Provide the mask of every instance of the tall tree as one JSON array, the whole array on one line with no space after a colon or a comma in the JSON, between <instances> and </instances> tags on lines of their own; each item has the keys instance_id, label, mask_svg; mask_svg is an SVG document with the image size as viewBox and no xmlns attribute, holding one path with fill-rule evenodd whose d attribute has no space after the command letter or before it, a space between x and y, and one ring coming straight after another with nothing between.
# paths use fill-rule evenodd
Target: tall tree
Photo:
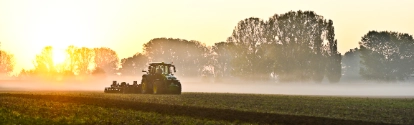
<instances>
[{"instance_id":1,"label":"tall tree","mask_svg":"<svg viewBox=\"0 0 414 125\"><path fill-rule=\"evenodd\" d=\"M75 57L77 64L77 70L79 74L88 74L90 70L93 65L93 60L94 54L92 49L85 47L83 47L78 49L74 52L76 52Z\"/></svg>"},{"instance_id":2,"label":"tall tree","mask_svg":"<svg viewBox=\"0 0 414 125\"><path fill-rule=\"evenodd\" d=\"M49 73L54 71L55 67L54 68L53 55L53 47L49 46L46 46L46 47L42 49L41 53L37 55L36 56L35 60L33 62L35 69L36 72L39 73Z\"/></svg>"},{"instance_id":3,"label":"tall tree","mask_svg":"<svg viewBox=\"0 0 414 125\"><path fill-rule=\"evenodd\" d=\"M103 70L106 74L109 74L114 75L115 74L118 67L119 61L119 59L117 53L113 50L109 48L102 47L100 48L95 48L93 49L95 57L94 56L95 68L99 68L99 70Z\"/></svg>"},{"instance_id":4,"label":"tall tree","mask_svg":"<svg viewBox=\"0 0 414 125\"><path fill-rule=\"evenodd\" d=\"M72 45L70 46L68 46L66 50L67 55L65 60L64 63L64 70L71 72L73 72L73 74L76 67L74 66L76 66L75 55L75 50L78 48Z\"/></svg>"},{"instance_id":5,"label":"tall tree","mask_svg":"<svg viewBox=\"0 0 414 125\"><path fill-rule=\"evenodd\" d=\"M359 76L360 64L360 50L357 48L353 48L355 49L351 49L345 53L342 59L342 68L343 66L342 73L343 75L341 79L348 80L346 81L360 80L361 78L360 74Z\"/></svg>"},{"instance_id":6,"label":"tall tree","mask_svg":"<svg viewBox=\"0 0 414 125\"><path fill-rule=\"evenodd\" d=\"M234 42L218 42L220 43L215 43L215 44L212 48L213 57L212 61L214 61L212 63L214 67L214 73L215 77L219 78L226 77L230 76L231 72L233 72L234 69L231 64L231 61L236 57L235 53L235 48L236 46Z\"/></svg>"},{"instance_id":7,"label":"tall tree","mask_svg":"<svg viewBox=\"0 0 414 125\"><path fill-rule=\"evenodd\" d=\"M119 69L120 73L124 76L133 75L133 76L137 76L141 74L141 70L146 69L147 64L148 60L147 56L144 55L140 53L136 53L138 54L135 54L131 57L125 58L121 60L121 68Z\"/></svg>"},{"instance_id":8,"label":"tall tree","mask_svg":"<svg viewBox=\"0 0 414 125\"><path fill-rule=\"evenodd\" d=\"M328 42L326 46L326 48L324 48L324 55L326 58L327 59L326 72L325 74L330 82L333 83L339 82L340 79L342 75L341 72L341 61L342 57L340 53L337 50L337 46L338 44L336 38L335 40L335 36L333 22L334 21L330 20L327 23L325 20L326 28L326 39ZM321 65L318 66L321 67Z\"/></svg>"},{"instance_id":9,"label":"tall tree","mask_svg":"<svg viewBox=\"0 0 414 125\"><path fill-rule=\"evenodd\" d=\"M275 15L270 18L268 23L267 30L267 40L272 43L272 45L276 46L275 49L281 49L274 51L279 53L276 53L275 60L277 60L275 66L275 72L280 76L279 78L283 81L304 81L313 80L318 82L322 81L325 71L326 58L323 53L325 44L327 44L322 41L326 40L327 25L322 16L318 15L311 11L306 11L304 12L300 11L294 12L293 11L279 15Z\"/></svg>"},{"instance_id":10,"label":"tall tree","mask_svg":"<svg viewBox=\"0 0 414 125\"><path fill-rule=\"evenodd\" d=\"M326 75L330 82L338 82L341 76L341 56L337 49L337 43L334 32L333 21L329 20L324 20L323 17L311 11L292 11L281 15L276 14L270 18L266 23L257 18L248 18L239 22L233 31L232 36L228 38L228 42L233 42L234 44L231 61L231 65L233 69L233 75L245 78L256 78L265 79L272 75L279 78L282 81L307 81L312 80L316 82L321 82ZM214 45L212 50L219 56L214 50Z\"/></svg>"},{"instance_id":11,"label":"tall tree","mask_svg":"<svg viewBox=\"0 0 414 125\"><path fill-rule=\"evenodd\" d=\"M261 67L264 65L259 65L262 59L263 55L259 55L260 49L260 45L265 43L265 23L261 19L257 18L248 18L239 22L233 31L231 38L232 42L236 43L236 48L237 46L238 51L236 51L236 55L232 62L234 69L234 75L250 79L253 78L260 78L264 75L269 73L269 71L264 71L264 69L269 69L265 67ZM268 66L267 64L263 66Z\"/></svg>"},{"instance_id":12,"label":"tall tree","mask_svg":"<svg viewBox=\"0 0 414 125\"><path fill-rule=\"evenodd\" d=\"M143 45L145 55L148 56L149 61L154 62L164 62L168 63L173 62L177 68L177 72L179 69L178 75L187 76L199 76L204 68L208 62L208 58L207 58L209 50L205 45L198 41L190 41L182 39L164 38L156 38L151 40Z\"/></svg>"},{"instance_id":13,"label":"tall tree","mask_svg":"<svg viewBox=\"0 0 414 125\"><path fill-rule=\"evenodd\" d=\"M9 73L13 71L14 69L15 64L16 64L15 60L14 55L6 52L2 50L0 50L0 73Z\"/></svg>"},{"instance_id":14,"label":"tall tree","mask_svg":"<svg viewBox=\"0 0 414 125\"><path fill-rule=\"evenodd\" d=\"M414 40L412 36L408 34L395 32L385 31L377 32L379 31L370 31L362 37L360 44L361 58L361 62L362 66L360 72L363 78L372 80L389 81L395 81L399 80L401 81L407 79L414 71L414 63L413 59L414 55Z\"/></svg>"},{"instance_id":15,"label":"tall tree","mask_svg":"<svg viewBox=\"0 0 414 125\"><path fill-rule=\"evenodd\" d=\"M87 48L88 47L83 47L79 48L74 46L69 46L66 51L68 55L66 62L66 69L74 73L74 74L81 75L90 74L90 72L94 67L95 69L94 58L94 53L93 49Z\"/></svg>"}]
</instances>

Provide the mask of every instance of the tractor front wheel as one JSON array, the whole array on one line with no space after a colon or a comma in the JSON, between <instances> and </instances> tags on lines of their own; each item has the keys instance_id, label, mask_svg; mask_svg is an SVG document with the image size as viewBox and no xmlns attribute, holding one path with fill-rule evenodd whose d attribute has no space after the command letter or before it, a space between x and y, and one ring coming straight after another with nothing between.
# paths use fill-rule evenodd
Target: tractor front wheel
<instances>
[{"instance_id":1,"label":"tractor front wheel","mask_svg":"<svg viewBox=\"0 0 414 125\"><path fill-rule=\"evenodd\" d=\"M182 91L182 88L181 83L178 83L177 86L178 87L176 92L173 94L177 94L180 95Z\"/></svg>"}]
</instances>

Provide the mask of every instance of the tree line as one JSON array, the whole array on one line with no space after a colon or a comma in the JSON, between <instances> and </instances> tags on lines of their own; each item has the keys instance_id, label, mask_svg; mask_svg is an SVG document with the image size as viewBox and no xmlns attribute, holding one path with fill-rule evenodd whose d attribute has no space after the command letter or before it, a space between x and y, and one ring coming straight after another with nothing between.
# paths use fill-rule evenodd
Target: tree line
<instances>
[{"instance_id":1,"label":"tree line","mask_svg":"<svg viewBox=\"0 0 414 125\"><path fill-rule=\"evenodd\" d=\"M126 59L122 59L122 67L120 70L122 74L126 73L134 75L139 68L145 68L145 62L160 61L171 61L175 63L180 71L180 75L185 76L211 76L219 79L225 77L236 77L248 80L269 80L276 77L282 82L310 81L321 82L325 76L331 82L338 82L341 76L341 56L337 49L337 42L335 38L333 20L327 20L311 11L300 11L294 12L292 11L285 14L278 15L274 15L267 21L257 18L248 18L240 21L226 41L220 42L210 47L204 45L197 41L192 41L180 39L164 38L156 38L143 45L144 51Z\"/></svg>"},{"instance_id":2,"label":"tree line","mask_svg":"<svg viewBox=\"0 0 414 125\"><path fill-rule=\"evenodd\" d=\"M344 65L344 76L354 79L365 79L370 80L390 82L397 81L404 81L408 79L413 76L414 72L414 40L412 36L406 33L402 33L389 31L370 31L362 37L359 43L359 48L352 49L345 53L343 65ZM358 76L351 74L359 74Z\"/></svg>"},{"instance_id":3,"label":"tree line","mask_svg":"<svg viewBox=\"0 0 414 125\"><path fill-rule=\"evenodd\" d=\"M7 76L7 73L12 72L14 69L15 64L16 64L15 60L14 55L3 50L1 50L1 41L0 44L0 75L3 76L5 76L2 74L6 74Z\"/></svg>"},{"instance_id":4,"label":"tree line","mask_svg":"<svg viewBox=\"0 0 414 125\"><path fill-rule=\"evenodd\" d=\"M339 82L340 79L361 79L387 81L407 80L413 72L414 68L413 56L414 52L413 39L410 34L386 31L370 31L362 37L359 48L351 49L342 56L337 50L338 42L335 38L333 20L328 20L312 11L291 11L284 14L275 14L266 21L252 17L239 21L228 38L224 41L216 43L212 46L207 46L199 41L170 38L155 38L144 44L142 53L138 52L131 57L119 59L115 51L108 48L92 48L69 46L66 51L68 55L63 64L55 65L52 58L52 47L46 47L38 54L33 62L35 69L21 71L20 76L53 77L57 74L61 76L94 76L109 75L136 76L142 74L141 70L146 68L149 62L163 62L175 64L178 71L176 75L188 77L211 77L219 80L223 78L239 78L247 80L277 80L281 82L321 82L325 79L332 83ZM1 69L6 69L2 62Z\"/></svg>"},{"instance_id":5,"label":"tree line","mask_svg":"<svg viewBox=\"0 0 414 125\"><path fill-rule=\"evenodd\" d=\"M23 69L19 74L19 78L25 79L28 78L32 79L53 80L66 80L71 79L76 77L81 80L87 79L91 76L116 75L117 69L119 63L119 59L117 53L113 50L109 48L104 47L98 48L91 48L83 47L69 46L66 50L66 58L63 63L58 63L54 62L53 57L53 47L49 46L43 48L41 52L37 54L33 62L34 69L27 70Z\"/></svg>"}]
</instances>

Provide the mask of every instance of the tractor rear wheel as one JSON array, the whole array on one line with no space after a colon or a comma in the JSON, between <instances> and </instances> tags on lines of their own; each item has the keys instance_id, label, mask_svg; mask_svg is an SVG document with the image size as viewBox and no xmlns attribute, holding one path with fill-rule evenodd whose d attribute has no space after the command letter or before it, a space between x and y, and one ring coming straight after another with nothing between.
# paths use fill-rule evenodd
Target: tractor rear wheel
<instances>
[{"instance_id":1,"label":"tractor rear wheel","mask_svg":"<svg viewBox=\"0 0 414 125\"><path fill-rule=\"evenodd\" d=\"M164 92L165 88L164 86L163 86L161 81L156 81L155 83L154 81L153 89L153 93L156 94L164 94L165 90Z\"/></svg>"},{"instance_id":2,"label":"tractor rear wheel","mask_svg":"<svg viewBox=\"0 0 414 125\"><path fill-rule=\"evenodd\" d=\"M141 88L141 93L144 94L150 94L152 89L150 87L148 82L145 81L147 80L143 80L141 84L142 85Z\"/></svg>"}]
</instances>

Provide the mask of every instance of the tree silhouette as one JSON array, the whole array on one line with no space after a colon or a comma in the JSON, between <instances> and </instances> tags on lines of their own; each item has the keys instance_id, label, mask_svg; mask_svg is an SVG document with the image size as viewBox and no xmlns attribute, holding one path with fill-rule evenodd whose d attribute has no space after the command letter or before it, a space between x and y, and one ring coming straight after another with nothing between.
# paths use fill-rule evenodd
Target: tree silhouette
<instances>
[{"instance_id":1,"label":"tree silhouette","mask_svg":"<svg viewBox=\"0 0 414 125\"><path fill-rule=\"evenodd\" d=\"M14 55L6 52L2 50L0 50L0 73L9 73L13 71L14 69L15 64L16 64L15 60Z\"/></svg>"},{"instance_id":2,"label":"tree silhouette","mask_svg":"<svg viewBox=\"0 0 414 125\"><path fill-rule=\"evenodd\" d=\"M203 44L198 41L190 41L182 39L164 38L156 38L151 40L143 45L144 53L148 58L149 62L164 62L169 63L173 62L177 68L181 72L176 72L180 75L185 76L200 76L204 67L209 62L207 57L209 53L209 49Z\"/></svg>"},{"instance_id":3,"label":"tree silhouette","mask_svg":"<svg viewBox=\"0 0 414 125\"><path fill-rule=\"evenodd\" d=\"M327 20L312 11L291 11L283 14L275 14L267 21L257 18L252 17L239 21L226 41L217 43L210 48L198 41L181 39L165 38L156 38L152 39L143 45L143 53L138 53L130 57L123 59L119 62L116 52L108 48L93 48L69 46L66 51L68 55L65 63L61 65L61 72L66 74L82 76L104 72L107 74L115 74L119 64L122 64L118 71L123 75L136 75L141 74L141 69L145 69L148 62L164 62L168 63L173 62L179 71L177 75L186 76L197 76L209 74L213 74L216 78L235 76L240 78L256 80L267 80L273 77L283 82L293 82L310 81L321 82L325 77L331 82L338 82L341 77L341 66L342 56L337 50L338 41L335 38L334 28L332 20ZM35 64L39 71L56 71L48 49L37 57ZM373 58L363 62L370 65L372 64L385 65L379 59L383 54L376 54L372 51L361 51L361 53L370 54L360 57ZM364 69L362 74L366 74L370 77L375 75L367 73L372 69ZM401 50L412 51L412 47L404 46ZM403 62L404 65L410 66L414 63L411 59L410 62ZM405 58L411 58L410 54L406 53L403 60L409 60ZM407 72L411 72L406 69L398 69ZM364 46L360 49L365 49L370 46ZM393 54L393 58L398 57ZM24 73L30 73L28 70Z\"/></svg>"},{"instance_id":4,"label":"tree silhouette","mask_svg":"<svg viewBox=\"0 0 414 125\"><path fill-rule=\"evenodd\" d=\"M125 58L121 60L121 68L119 69L120 73L124 76L132 75L133 76L137 76L141 74L141 70L145 69L147 65L148 60L147 56L144 55L140 53L136 53L138 54L135 54L131 57Z\"/></svg>"},{"instance_id":5,"label":"tree silhouette","mask_svg":"<svg viewBox=\"0 0 414 125\"><path fill-rule=\"evenodd\" d=\"M89 75L99 76L103 76L100 74L114 75L119 64L119 60L116 52L108 48L103 47L90 49L92 48L83 47L79 48L72 45L67 47L66 52L67 55L65 61L61 64L54 64L53 59L53 49L51 46L47 46L38 54L33 62L35 68L32 70L27 70L23 69L19 74L19 78L42 78L42 80L54 80L52 79L61 80L68 80L72 78L81 78L78 80L83 80L88 79Z\"/></svg>"},{"instance_id":6,"label":"tree silhouette","mask_svg":"<svg viewBox=\"0 0 414 125\"><path fill-rule=\"evenodd\" d=\"M306 12L298 11L297 12L292 11L280 15L276 14L270 18L267 23L266 34L267 40L274 48L270 51L274 51L275 57L274 71L279 77L281 81L307 81L312 80L317 82L321 82L326 72L329 72L327 76L331 82L337 82L340 77L340 55L336 48L337 43L334 39L334 35L333 24L331 20L328 21L324 20L322 16L318 15L311 11L304 11Z\"/></svg>"},{"instance_id":7,"label":"tree silhouette","mask_svg":"<svg viewBox=\"0 0 414 125\"><path fill-rule=\"evenodd\" d=\"M359 76L360 66L360 50L357 48L353 48L355 49L350 49L349 51L344 54L342 61L342 68L343 66L342 73L344 74L342 79L344 79L348 81L355 80L360 80L361 78L360 74Z\"/></svg>"},{"instance_id":8,"label":"tree silhouette","mask_svg":"<svg viewBox=\"0 0 414 125\"><path fill-rule=\"evenodd\" d=\"M118 67L119 61L119 59L117 53L113 50L109 48L102 47L100 48L95 48L93 49L94 53L94 57L95 67L100 68L102 71L103 69L105 73L109 75L113 75L116 74L116 71Z\"/></svg>"},{"instance_id":9,"label":"tree silhouette","mask_svg":"<svg viewBox=\"0 0 414 125\"><path fill-rule=\"evenodd\" d=\"M324 55L327 59L326 72L325 74L330 82L333 83L339 82L340 79L342 75L341 72L341 62L342 58L341 54L337 51L337 40L335 39L335 35L334 31L333 22L332 20L328 20L330 21L323 23L327 25L326 28L327 33L326 34L326 38L328 42L325 46L330 48L324 48ZM318 65L319 67L323 67L323 65Z\"/></svg>"},{"instance_id":10,"label":"tree silhouette","mask_svg":"<svg viewBox=\"0 0 414 125\"><path fill-rule=\"evenodd\" d=\"M330 82L338 82L341 76L341 55L337 50L337 40L335 40L335 34L332 20L324 20L322 16L318 15L311 11L296 11L298 12L291 11L280 15L276 14L270 18L267 22L263 22L260 18L248 18L240 21L234 29L232 34L224 44L224 42L216 44L212 48L215 64L215 70L220 70L220 73L226 73L222 71L225 63L231 62L231 74L242 78L258 80L262 80L270 78L271 73L274 77L278 77L280 81L307 81L312 80L316 82L321 82L325 75ZM223 51L223 47L230 50ZM227 47L231 44L231 49Z\"/></svg>"},{"instance_id":11,"label":"tree silhouette","mask_svg":"<svg viewBox=\"0 0 414 125\"><path fill-rule=\"evenodd\" d=\"M67 50L69 57L69 63L70 71L71 71L78 75L82 75L89 74L91 69L93 69L94 63L94 53L93 49L92 49L85 47L78 48L73 46L69 46Z\"/></svg>"},{"instance_id":12,"label":"tree silhouette","mask_svg":"<svg viewBox=\"0 0 414 125\"><path fill-rule=\"evenodd\" d=\"M78 48L72 45L70 46L68 46L66 50L67 56L65 62L65 66L64 66L66 71L72 72L75 73L74 69L75 71L76 69L76 58L75 54L76 54L75 50Z\"/></svg>"},{"instance_id":13,"label":"tree silhouette","mask_svg":"<svg viewBox=\"0 0 414 125\"><path fill-rule=\"evenodd\" d=\"M361 67L360 72L361 76L366 79L373 80L388 81L401 81L406 79L413 73L414 69L413 56L414 58L414 41L412 36L408 34L404 33L393 32L385 31L377 32L379 31L370 31L365 35L363 36L360 43L361 59L361 63L363 67Z\"/></svg>"},{"instance_id":14,"label":"tree silhouette","mask_svg":"<svg viewBox=\"0 0 414 125\"><path fill-rule=\"evenodd\" d=\"M35 60L33 61L34 67L34 71L37 72L35 73L44 77L51 77L52 73L56 72L55 71L55 68L53 60L53 47L49 46L46 46L46 47L42 49L41 53L37 55L36 56Z\"/></svg>"},{"instance_id":15,"label":"tree silhouette","mask_svg":"<svg viewBox=\"0 0 414 125\"><path fill-rule=\"evenodd\" d=\"M99 67L96 67L93 71L92 69L91 75L93 75L95 77L101 78L105 78L106 77L106 73L105 70Z\"/></svg>"},{"instance_id":16,"label":"tree silhouette","mask_svg":"<svg viewBox=\"0 0 414 125\"><path fill-rule=\"evenodd\" d=\"M235 43L238 50L235 54L236 54L232 62L234 68L233 73L235 75L243 78L252 79L261 78L262 76L270 73L270 71L264 71L269 68L265 67L270 65L259 65L263 59L263 55L258 54L263 54L260 46L265 43L265 23L261 19L257 18L247 18L247 19L240 21L237 25L233 31L230 41Z\"/></svg>"},{"instance_id":17,"label":"tree silhouette","mask_svg":"<svg viewBox=\"0 0 414 125\"><path fill-rule=\"evenodd\" d=\"M234 72L233 69L234 71L233 65L232 67L231 62L236 56L235 48L236 46L234 42L218 42L220 43L215 43L215 44L212 48L213 57L212 58L212 64L214 67L214 74L216 78L220 79L223 77L229 77L232 72Z\"/></svg>"}]
</instances>

